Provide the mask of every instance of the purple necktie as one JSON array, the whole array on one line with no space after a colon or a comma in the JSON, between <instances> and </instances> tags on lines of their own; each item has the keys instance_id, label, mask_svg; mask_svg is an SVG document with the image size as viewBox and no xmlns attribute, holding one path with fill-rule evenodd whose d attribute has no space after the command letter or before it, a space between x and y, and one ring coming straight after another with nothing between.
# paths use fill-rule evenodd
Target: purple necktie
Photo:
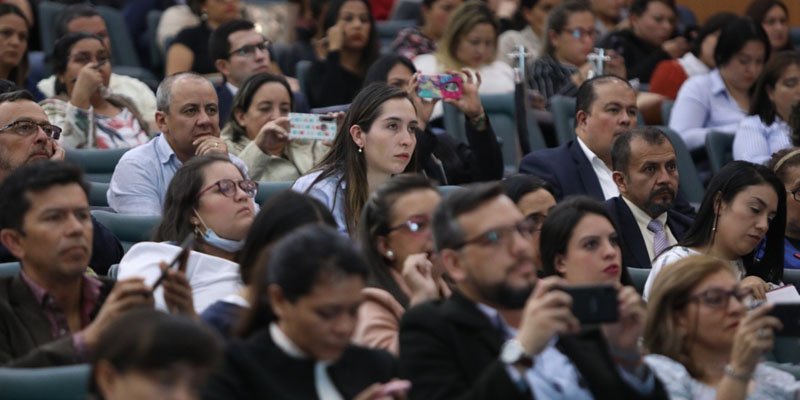
<instances>
[{"instance_id":1,"label":"purple necktie","mask_svg":"<svg viewBox=\"0 0 800 400\"><path fill-rule=\"evenodd\" d=\"M661 254L664 250L670 246L670 245L665 233L663 224L657 219L653 219L647 224L647 229L654 233L654 258Z\"/></svg>"}]
</instances>

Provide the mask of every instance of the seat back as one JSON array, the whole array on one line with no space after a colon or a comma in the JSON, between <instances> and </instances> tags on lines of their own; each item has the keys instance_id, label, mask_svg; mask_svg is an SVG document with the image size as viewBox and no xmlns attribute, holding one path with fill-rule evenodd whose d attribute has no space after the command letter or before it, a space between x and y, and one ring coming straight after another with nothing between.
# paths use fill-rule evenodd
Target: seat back
<instances>
[{"instance_id":1,"label":"seat back","mask_svg":"<svg viewBox=\"0 0 800 400\"><path fill-rule=\"evenodd\" d=\"M76 365L44 368L0 368L0 387L3 393L3 399L87 399L91 367L87 364Z\"/></svg>"},{"instance_id":2,"label":"seat back","mask_svg":"<svg viewBox=\"0 0 800 400\"><path fill-rule=\"evenodd\" d=\"M674 101L672 100L666 100L661 103L661 112L662 122L665 126L669 124L669 120L673 106L674 106Z\"/></svg>"},{"instance_id":3,"label":"seat back","mask_svg":"<svg viewBox=\"0 0 800 400\"><path fill-rule=\"evenodd\" d=\"M278 193L291 189L293 182L290 181L286 182L258 182L258 191L255 200L257 204L261 205L272 196Z\"/></svg>"},{"instance_id":4,"label":"seat back","mask_svg":"<svg viewBox=\"0 0 800 400\"><path fill-rule=\"evenodd\" d=\"M138 242L150 241L155 230L161 219L161 216L144 216L120 214L101 210L93 210L92 215L103 225L112 231L120 241L125 251Z\"/></svg>"},{"instance_id":5,"label":"seat back","mask_svg":"<svg viewBox=\"0 0 800 400\"><path fill-rule=\"evenodd\" d=\"M442 185L438 187L439 194L443 196L453 191L461 188L461 186L455 185Z\"/></svg>"},{"instance_id":6,"label":"seat back","mask_svg":"<svg viewBox=\"0 0 800 400\"><path fill-rule=\"evenodd\" d=\"M38 6L38 22L42 49L45 54L52 54L53 46L56 39L55 34L55 21L58 15L66 6L63 4L50 1L41 1Z\"/></svg>"},{"instance_id":7,"label":"seat back","mask_svg":"<svg viewBox=\"0 0 800 400\"><path fill-rule=\"evenodd\" d=\"M0 278L11 277L15 275L19 272L21 268L21 264L17 261L12 262L0 263Z\"/></svg>"},{"instance_id":8,"label":"seat back","mask_svg":"<svg viewBox=\"0 0 800 400\"><path fill-rule=\"evenodd\" d=\"M800 288L800 269L793 269L785 268L783 275L783 282L787 284L793 284Z\"/></svg>"},{"instance_id":9,"label":"seat back","mask_svg":"<svg viewBox=\"0 0 800 400\"><path fill-rule=\"evenodd\" d=\"M311 61L307 60L302 60L297 62L296 67L296 73L298 81L300 88L303 93L308 93L307 88L308 76L312 63Z\"/></svg>"},{"instance_id":10,"label":"seat back","mask_svg":"<svg viewBox=\"0 0 800 400\"><path fill-rule=\"evenodd\" d=\"M414 19L403 20L395 19L375 22L382 54L387 54L391 53L391 46L398 33L403 29L415 26L417 21Z\"/></svg>"},{"instance_id":11,"label":"seat back","mask_svg":"<svg viewBox=\"0 0 800 400\"><path fill-rule=\"evenodd\" d=\"M575 121L576 99L573 97L569 97L557 95L550 98L550 105L554 120L554 128L556 133L556 137L559 145L563 145L576 137L575 130Z\"/></svg>"},{"instance_id":12,"label":"seat back","mask_svg":"<svg viewBox=\"0 0 800 400\"><path fill-rule=\"evenodd\" d=\"M720 170L724 165L733 160L732 150L734 135L715 131L711 131L706 136L706 149L713 174Z\"/></svg>"},{"instance_id":13,"label":"seat back","mask_svg":"<svg viewBox=\"0 0 800 400\"><path fill-rule=\"evenodd\" d=\"M164 11L158 10L151 10L147 15L147 32L146 30L147 39L150 49L150 60L151 68L156 71L163 71L165 62L164 54L158 44L157 33L158 24Z\"/></svg>"},{"instance_id":14,"label":"seat back","mask_svg":"<svg viewBox=\"0 0 800 400\"><path fill-rule=\"evenodd\" d=\"M109 207L107 199L107 192L109 188L109 183L89 181L90 190L89 191L89 205L92 207Z\"/></svg>"},{"instance_id":15,"label":"seat back","mask_svg":"<svg viewBox=\"0 0 800 400\"><path fill-rule=\"evenodd\" d=\"M795 27L790 29L790 38L795 48L800 48L800 27Z\"/></svg>"},{"instance_id":16,"label":"seat back","mask_svg":"<svg viewBox=\"0 0 800 400\"><path fill-rule=\"evenodd\" d=\"M637 268L627 267L627 270L633 282L635 288L639 294L643 294L644 288L649 275L651 269L647 268Z\"/></svg>"},{"instance_id":17,"label":"seat back","mask_svg":"<svg viewBox=\"0 0 800 400\"><path fill-rule=\"evenodd\" d=\"M657 128L663 131L667 136L672 144L676 154L679 174L679 189L688 202L697 207L701 202L703 197L704 189L703 185L698 176L697 171L689 151L679 134L665 126L658 126Z\"/></svg>"},{"instance_id":18,"label":"seat back","mask_svg":"<svg viewBox=\"0 0 800 400\"><path fill-rule=\"evenodd\" d=\"M411 20L418 21L421 16L421 6L422 2L419 0L398 0L396 4L393 12L390 19L395 20Z\"/></svg>"},{"instance_id":19,"label":"seat back","mask_svg":"<svg viewBox=\"0 0 800 400\"><path fill-rule=\"evenodd\" d=\"M136 67L142 67L132 39L123 15L119 10L106 6L96 6L97 10L106 23L110 41L113 43L111 50L112 62L113 65Z\"/></svg>"},{"instance_id":20,"label":"seat back","mask_svg":"<svg viewBox=\"0 0 800 400\"><path fill-rule=\"evenodd\" d=\"M124 153L130 149L66 149L66 160L74 163L80 166L84 171L86 180L96 182L100 182L109 183L117 163Z\"/></svg>"}]
</instances>

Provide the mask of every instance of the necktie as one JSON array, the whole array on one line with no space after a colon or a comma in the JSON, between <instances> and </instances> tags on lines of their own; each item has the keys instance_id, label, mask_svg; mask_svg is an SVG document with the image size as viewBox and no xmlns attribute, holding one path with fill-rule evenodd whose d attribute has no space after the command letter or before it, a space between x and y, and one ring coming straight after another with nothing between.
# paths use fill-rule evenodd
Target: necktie
<instances>
[{"instance_id":1,"label":"necktie","mask_svg":"<svg viewBox=\"0 0 800 400\"><path fill-rule=\"evenodd\" d=\"M670 246L670 245L665 233L663 224L659 220L653 219L647 224L647 229L654 233L654 257L656 257L667 248Z\"/></svg>"}]
</instances>

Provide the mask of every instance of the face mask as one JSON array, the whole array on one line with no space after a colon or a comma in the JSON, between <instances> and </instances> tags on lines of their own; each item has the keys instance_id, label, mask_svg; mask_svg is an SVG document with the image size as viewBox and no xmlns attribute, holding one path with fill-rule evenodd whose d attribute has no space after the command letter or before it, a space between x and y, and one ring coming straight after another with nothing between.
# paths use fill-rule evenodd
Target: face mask
<instances>
[{"instance_id":1,"label":"face mask","mask_svg":"<svg viewBox=\"0 0 800 400\"><path fill-rule=\"evenodd\" d=\"M196 210L193 210L205 228L205 232L200 232L205 242L210 245L221 250L233 253L237 252L242 249L245 240L233 240L222 238L213 230L209 228ZM200 227L195 228L199 231Z\"/></svg>"}]
</instances>

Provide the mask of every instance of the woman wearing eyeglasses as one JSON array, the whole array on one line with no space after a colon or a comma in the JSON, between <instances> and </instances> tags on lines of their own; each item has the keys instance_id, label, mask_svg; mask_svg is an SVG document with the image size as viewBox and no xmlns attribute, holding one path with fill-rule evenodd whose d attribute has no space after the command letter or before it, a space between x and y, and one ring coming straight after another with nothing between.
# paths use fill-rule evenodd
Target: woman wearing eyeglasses
<instances>
[{"instance_id":1,"label":"woman wearing eyeglasses","mask_svg":"<svg viewBox=\"0 0 800 400\"><path fill-rule=\"evenodd\" d=\"M790 147L779 151L773 154L767 165L777 176L783 183L786 193L786 220L784 250L784 268L791 269L800 269L800 148L796 147Z\"/></svg>"},{"instance_id":2,"label":"woman wearing eyeglasses","mask_svg":"<svg viewBox=\"0 0 800 400\"><path fill-rule=\"evenodd\" d=\"M193 302L194 309L198 314L211 304L229 295L239 293L242 288L239 266L234 260L242 246L255 217L255 206L254 199L258 187L256 183L245 178L243 173L225 156L219 155L194 156L178 170L170 183L165 197L162 221L155 232L154 242L144 242L134 245L120 262L118 279L134 276L143 277L150 286L161 276L161 263L170 262L180 251L180 245L190 234L195 236L194 246L183 269L192 289L191 293L185 293L186 297ZM157 308L168 309L159 287L154 293Z\"/></svg>"},{"instance_id":3,"label":"woman wearing eyeglasses","mask_svg":"<svg viewBox=\"0 0 800 400\"><path fill-rule=\"evenodd\" d=\"M86 32L74 32L66 35L55 43L52 58L56 78L55 85L55 96L40 103L49 120L63 129L60 142L65 148L88 148L109 149L134 147L147 142L151 139L148 124L131 100L125 97L111 94L107 90L111 73L110 53L99 36Z\"/></svg>"},{"instance_id":4,"label":"woman wearing eyeglasses","mask_svg":"<svg viewBox=\"0 0 800 400\"><path fill-rule=\"evenodd\" d=\"M370 198L364 207L359 225L359 240L370 270L367 288L363 289L364 301L359 308L359 318L353 338L354 343L369 347L385 349L396 355L399 350L398 336L399 322L406 309L422 302L448 296L451 292L442 278L442 272L433 259L433 243L431 227L431 218L434 209L439 202L440 196L433 183L422 175L414 174L404 174L395 177L380 187Z\"/></svg>"},{"instance_id":5,"label":"woman wearing eyeglasses","mask_svg":"<svg viewBox=\"0 0 800 400\"><path fill-rule=\"evenodd\" d=\"M702 400L723 399L730 400L753 399L796 399L800 394L798 383L793 376L761 362L764 354L772 349L774 342L774 331L782 328L779 319L768 315L773 306L767 303L748 313L752 292L740 286L735 273L726 262L714 257L699 255L683 259L661 273L655 281L647 306L648 315L644 335L644 344L650 353L644 360L660 379L671 398Z\"/></svg>"},{"instance_id":6,"label":"woman wearing eyeglasses","mask_svg":"<svg viewBox=\"0 0 800 400\"><path fill-rule=\"evenodd\" d=\"M541 226L552 208L556 205L556 201L552 193L549 183L538 177L527 174L515 174L507 178L502 181L506 196L512 199L526 219L531 221L536 225L537 229L531 239L532 244L534 251L534 262L539 270L542 268L540 246L540 240Z\"/></svg>"}]
</instances>

